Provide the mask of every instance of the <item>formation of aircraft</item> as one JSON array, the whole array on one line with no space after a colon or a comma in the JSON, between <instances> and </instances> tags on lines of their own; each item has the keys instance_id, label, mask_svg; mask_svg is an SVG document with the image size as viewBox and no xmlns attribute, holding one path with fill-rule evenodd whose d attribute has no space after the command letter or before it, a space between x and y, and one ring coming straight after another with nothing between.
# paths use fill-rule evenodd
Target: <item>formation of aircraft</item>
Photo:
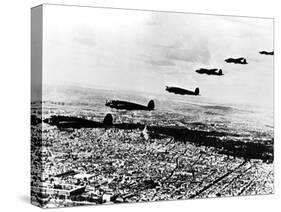
<instances>
[{"instance_id":1,"label":"formation of aircraft","mask_svg":"<svg viewBox=\"0 0 281 212\"><path fill-rule=\"evenodd\" d=\"M147 105L143 105L127 101L117 100L108 100L110 101L106 101L105 106L119 110L143 110L150 111L155 109L155 104L153 100L150 100ZM70 124L78 127L81 125L81 121L79 118L71 117L64 117L56 116L58 117L54 117L50 120L43 120L46 122L51 122L48 124L57 124L61 126L66 126ZM166 90L167 92L181 95L189 95L198 96L200 92L198 87L193 91L178 87L172 87L166 86ZM200 74L215 75L219 76L223 75L222 69L215 68L211 69L201 68L195 71ZM104 124L112 124L112 116L106 116L104 122L102 123L89 121L89 122L83 120L83 125L85 125L91 127L95 126L96 127L104 127ZM239 57L241 58L231 58L225 59L225 62L229 63L240 64L248 64L246 59L243 57ZM268 55L274 55L274 52L260 51L259 53L261 54ZM56 120L60 120L59 123L56 123Z\"/></svg>"},{"instance_id":2,"label":"formation of aircraft","mask_svg":"<svg viewBox=\"0 0 281 212\"><path fill-rule=\"evenodd\" d=\"M154 110L155 106L154 100L150 100L147 106L131 102L118 100L110 100L105 103L106 106L120 110L146 110L151 111L149 110ZM166 90L167 92L181 95L189 95L198 96L200 91L199 92L199 88L196 88L194 91L185 89L180 87L166 86ZM223 73L222 69L215 68L211 69L201 68L197 70L195 70L198 74L202 74L213 75L221 76L224 74ZM242 57L238 58L229 58L225 59L225 62L229 63L240 64L248 64L246 58ZM273 52L261 51L260 54L268 55L272 55L275 53Z\"/></svg>"}]
</instances>

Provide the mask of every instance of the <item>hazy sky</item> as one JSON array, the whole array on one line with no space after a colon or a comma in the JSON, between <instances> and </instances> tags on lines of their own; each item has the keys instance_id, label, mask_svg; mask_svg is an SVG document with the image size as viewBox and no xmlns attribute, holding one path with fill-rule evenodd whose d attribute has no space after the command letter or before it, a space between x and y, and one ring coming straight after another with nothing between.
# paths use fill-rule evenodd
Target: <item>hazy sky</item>
<instances>
[{"instance_id":1,"label":"hazy sky","mask_svg":"<svg viewBox=\"0 0 281 212\"><path fill-rule=\"evenodd\" d=\"M84 86L155 92L164 93L165 85L179 86L193 90L196 86L200 87L201 95L208 98L229 100L259 104L272 105L273 97L273 57L258 54L262 50L273 51L273 19L250 18L172 13L125 10L58 6L46 5L44 9L44 24L43 77L45 83L79 84ZM195 72L198 67L222 68L225 75L221 77L200 75ZM249 65L226 64L223 60L229 57L243 57L247 58Z\"/></svg>"}]
</instances>

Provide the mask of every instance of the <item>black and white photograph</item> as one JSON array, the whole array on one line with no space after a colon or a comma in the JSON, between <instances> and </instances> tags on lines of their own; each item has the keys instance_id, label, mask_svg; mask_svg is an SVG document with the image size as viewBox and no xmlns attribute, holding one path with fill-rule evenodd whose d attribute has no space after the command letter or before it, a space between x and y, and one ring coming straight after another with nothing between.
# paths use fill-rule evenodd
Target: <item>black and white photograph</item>
<instances>
[{"instance_id":1,"label":"black and white photograph","mask_svg":"<svg viewBox=\"0 0 281 212\"><path fill-rule=\"evenodd\" d=\"M147 10L123 9L45 4L31 9L32 34L31 95L31 203L40 207L49 208L90 205L197 199L274 194L274 18L265 18ZM41 52L35 52L38 48L38 42L41 46Z\"/></svg>"}]
</instances>

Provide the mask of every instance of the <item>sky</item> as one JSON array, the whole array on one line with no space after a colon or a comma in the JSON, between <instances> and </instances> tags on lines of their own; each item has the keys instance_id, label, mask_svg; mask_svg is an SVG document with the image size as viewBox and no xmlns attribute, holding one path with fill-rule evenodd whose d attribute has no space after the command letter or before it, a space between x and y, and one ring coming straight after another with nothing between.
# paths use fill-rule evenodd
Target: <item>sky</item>
<instances>
[{"instance_id":1,"label":"sky","mask_svg":"<svg viewBox=\"0 0 281 212\"><path fill-rule=\"evenodd\" d=\"M43 78L45 84L73 84L86 87L116 89L146 92L165 93L165 86L178 86L192 90L199 86L201 95L207 98L220 100L271 106L273 105L273 57L258 54L260 50L273 51L273 19L238 17L180 13L155 12L149 11L110 9L65 6L45 5L43 13ZM214 76L200 75L194 71L198 68L222 68L224 76ZM245 57L250 64L246 65L228 64L223 61L229 57Z\"/></svg>"}]
</instances>

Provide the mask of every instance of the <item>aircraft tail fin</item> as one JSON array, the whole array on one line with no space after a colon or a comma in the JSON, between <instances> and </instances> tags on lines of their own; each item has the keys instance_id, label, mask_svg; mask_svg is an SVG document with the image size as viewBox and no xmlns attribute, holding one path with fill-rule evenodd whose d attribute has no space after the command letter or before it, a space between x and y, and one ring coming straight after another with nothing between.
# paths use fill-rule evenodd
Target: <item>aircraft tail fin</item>
<instances>
[{"instance_id":1,"label":"aircraft tail fin","mask_svg":"<svg viewBox=\"0 0 281 212\"><path fill-rule=\"evenodd\" d=\"M200 92L198 87L197 87L194 92L196 94L194 95L199 95L199 91Z\"/></svg>"},{"instance_id":2,"label":"aircraft tail fin","mask_svg":"<svg viewBox=\"0 0 281 212\"><path fill-rule=\"evenodd\" d=\"M103 124L108 125L113 125L113 116L109 113L104 117Z\"/></svg>"},{"instance_id":3,"label":"aircraft tail fin","mask_svg":"<svg viewBox=\"0 0 281 212\"><path fill-rule=\"evenodd\" d=\"M155 104L153 100L151 100L149 101L147 106L149 110L154 110L155 106Z\"/></svg>"}]
</instances>

